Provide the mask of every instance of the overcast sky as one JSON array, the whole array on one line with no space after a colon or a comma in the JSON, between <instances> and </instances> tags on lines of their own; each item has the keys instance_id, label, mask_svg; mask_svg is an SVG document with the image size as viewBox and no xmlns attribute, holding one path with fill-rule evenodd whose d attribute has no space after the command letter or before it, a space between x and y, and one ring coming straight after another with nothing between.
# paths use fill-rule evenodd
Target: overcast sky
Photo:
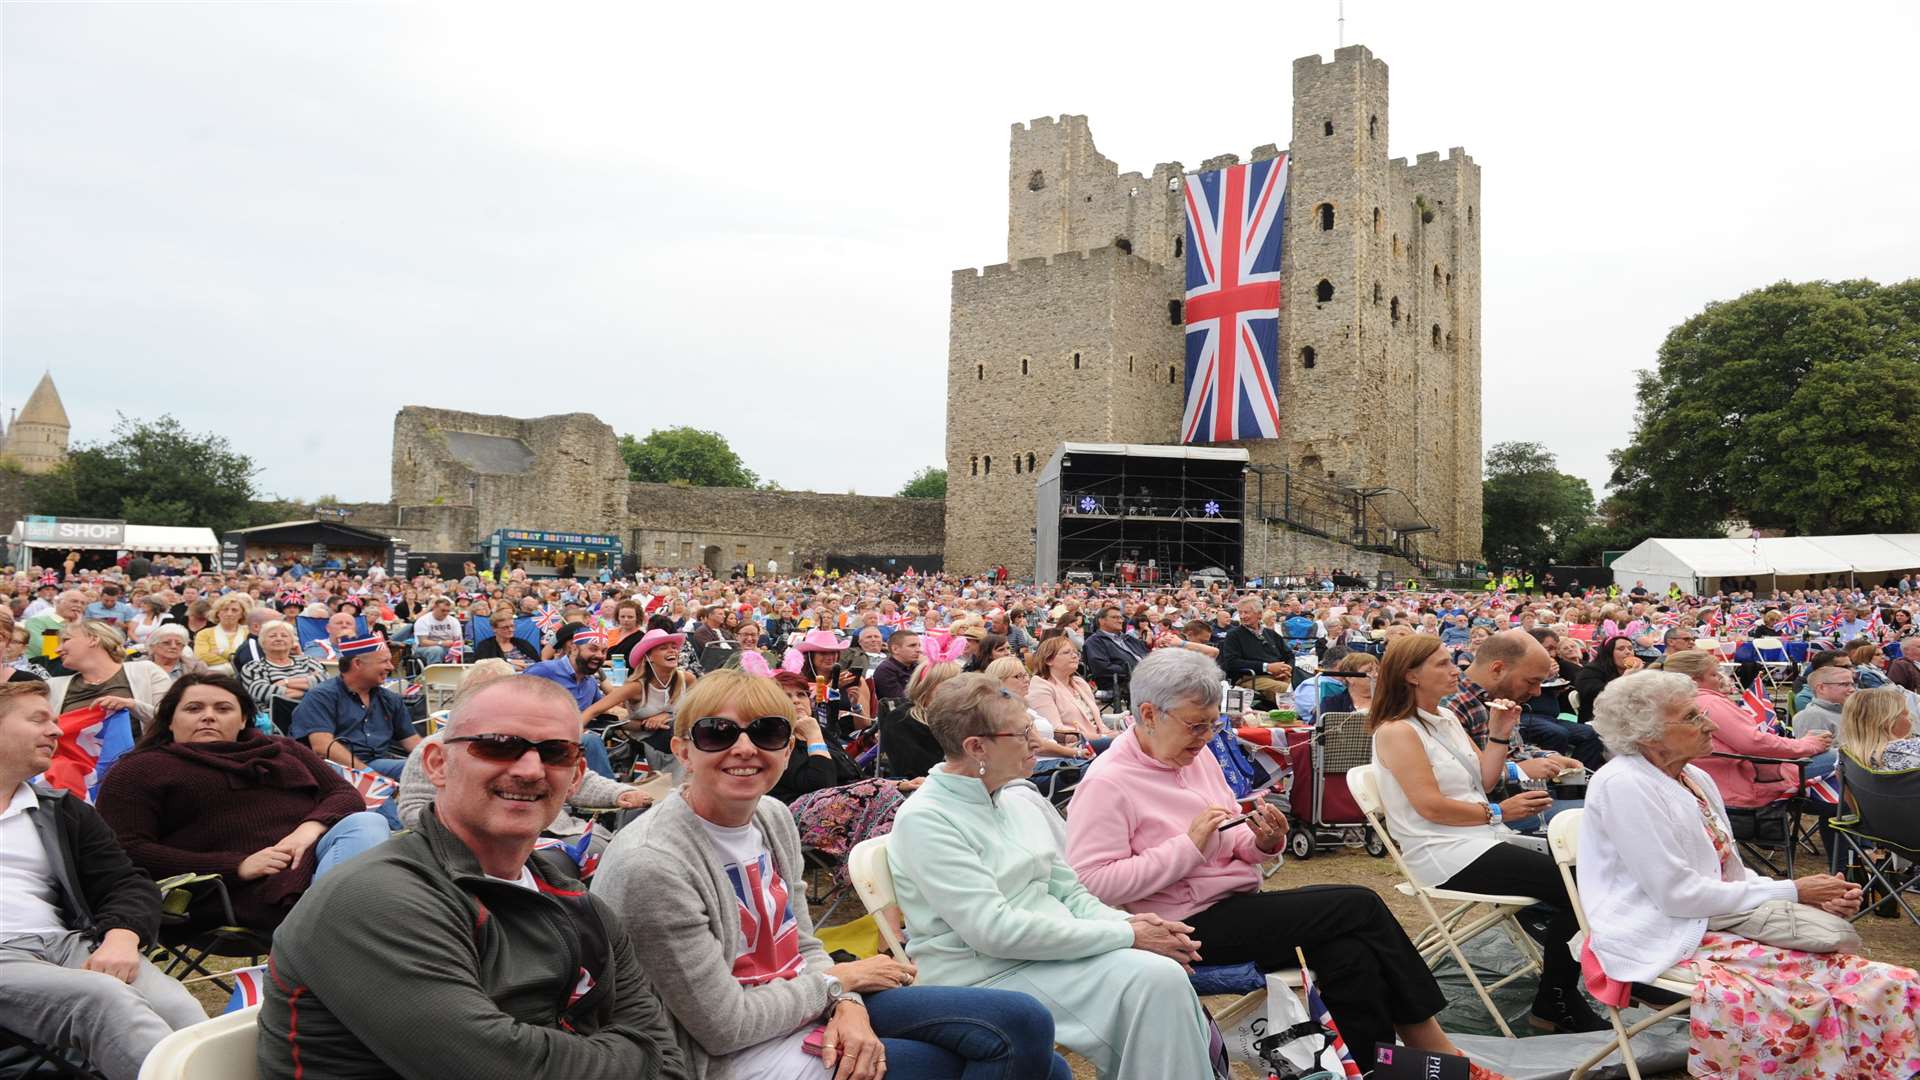
<instances>
[{"instance_id":1,"label":"overcast sky","mask_svg":"<svg viewBox=\"0 0 1920 1080\"><path fill-rule=\"evenodd\" d=\"M723 432L758 474L794 489L887 493L942 456L949 272L1004 260L1008 125L1062 112L1089 114L1100 149L1126 171L1290 141L1290 61L1336 47L1335 0L1188 7L1172 4L725 5L69 3L0 7L0 401L17 408L45 367L55 372L79 442L106 437L117 415L173 414L191 429L221 431L258 462L263 493L386 500L393 414L405 403L523 416L588 410L625 433L684 423ZM1915 112L1920 6L1908 3L1515 3L1348 0L1346 35L1389 63L1395 157L1463 145L1483 167L1484 438L1540 440L1598 491L1631 426L1633 378L1670 328L1706 304L1785 277L1903 279L1920 274L1920 143Z\"/></svg>"}]
</instances>

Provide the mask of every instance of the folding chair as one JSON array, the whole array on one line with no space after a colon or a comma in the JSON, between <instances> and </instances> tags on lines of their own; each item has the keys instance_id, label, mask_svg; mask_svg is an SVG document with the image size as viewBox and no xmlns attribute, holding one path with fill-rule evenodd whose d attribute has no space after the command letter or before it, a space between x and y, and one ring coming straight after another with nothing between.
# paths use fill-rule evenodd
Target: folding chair
<instances>
[{"instance_id":1,"label":"folding chair","mask_svg":"<svg viewBox=\"0 0 1920 1080\"><path fill-rule=\"evenodd\" d=\"M1631 1080L1642 1080L1630 1039L1654 1024L1689 1010L1696 977L1690 968L1675 967L1655 978L1651 984L1654 988L1679 996L1679 1000L1669 1005L1657 1006L1650 1002L1639 1002L1655 1012L1630 1026L1625 1025L1619 1008L1603 1003L1615 1035L1614 1042L1594 1052L1571 1072L1569 1080L1581 1080L1589 1070L1617 1049ZM1580 935L1568 945L1577 959L1591 930L1578 893L1574 869L1577 864L1579 828L1584 809L1570 809L1557 814L1548 829L1550 850L1560 871L1580 928Z\"/></svg>"},{"instance_id":2,"label":"folding chair","mask_svg":"<svg viewBox=\"0 0 1920 1080\"><path fill-rule=\"evenodd\" d=\"M58 1077L70 1080L102 1080L102 1074L90 1069L78 1053L41 1043L0 1026L0 1076L12 1080L27 1080L40 1077Z\"/></svg>"},{"instance_id":3,"label":"folding chair","mask_svg":"<svg viewBox=\"0 0 1920 1080\"><path fill-rule=\"evenodd\" d=\"M1754 763L1757 768L1757 777L1762 780L1780 780L1779 766L1797 765L1798 783L1794 794L1763 807L1743 808L1730 806L1726 808L1733 835L1745 861L1760 864L1771 877L1793 878L1796 857L1801 850L1817 856L1821 851L1814 841L1819 826L1807 827L1804 818L1809 813L1823 819L1831 813L1827 804L1808 796L1805 770L1812 758L1782 758L1715 751L1711 756Z\"/></svg>"},{"instance_id":4,"label":"folding chair","mask_svg":"<svg viewBox=\"0 0 1920 1080\"><path fill-rule=\"evenodd\" d=\"M256 1080L259 1076L257 1061L258 1015L261 1007L257 1005L224 1014L173 1032L156 1044L142 1065L138 1080Z\"/></svg>"},{"instance_id":5,"label":"folding chair","mask_svg":"<svg viewBox=\"0 0 1920 1080\"><path fill-rule=\"evenodd\" d=\"M1797 665L1788 652L1783 641L1777 637L1760 637L1752 639L1751 644L1769 687L1777 685L1783 681L1790 682L1797 670Z\"/></svg>"},{"instance_id":6,"label":"folding chair","mask_svg":"<svg viewBox=\"0 0 1920 1080\"><path fill-rule=\"evenodd\" d=\"M1519 895L1485 894L1420 885L1415 880L1388 831L1378 786L1377 765L1371 764L1350 768L1346 775L1349 790L1405 881L1395 886L1399 892L1417 901L1431 924L1413 942L1429 966L1442 955L1452 955L1504 1036L1511 1039L1516 1037L1491 998L1491 991L1542 970L1541 954L1516 917L1518 913L1542 902L1537 898ZM1527 960L1520 969L1485 987L1461 950L1466 943L1493 929L1505 929ZM1443 914L1436 906L1436 902L1454 904Z\"/></svg>"},{"instance_id":7,"label":"folding chair","mask_svg":"<svg viewBox=\"0 0 1920 1080\"><path fill-rule=\"evenodd\" d=\"M434 664L426 667L421 674L421 681L425 689L427 711L431 712L446 708L462 683L470 665L463 664Z\"/></svg>"},{"instance_id":8,"label":"folding chair","mask_svg":"<svg viewBox=\"0 0 1920 1080\"><path fill-rule=\"evenodd\" d=\"M1870 882L1886 892L1910 920L1920 925L1920 917L1904 895L1920 889L1920 769L1893 771L1872 769L1842 748L1839 759L1844 813L1829 823L1833 837L1832 864L1837 871L1843 859L1866 868ZM1870 857L1875 848L1894 854L1908 863L1903 870ZM1856 920L1878 904L1864 902Z\"/></svg>"},{"instance_id":9,"label":"folding chair","mask_svg":"<svg viewBox=\"0 0 1920 1080\"><path fill-rule=\"evenodd\" d=\"M183 982L210 981L226 993L233 988L206 964L213 957L248 957L250 965L257 965L271 951L271 935L238 925L223 879L217 874L181 874L156 883L163 895L158 939L147 958L166 974ZM196 902L211 897L217 901L220 922L213 927L200 926L191 911Z\"/></svg>"}]
</instances>

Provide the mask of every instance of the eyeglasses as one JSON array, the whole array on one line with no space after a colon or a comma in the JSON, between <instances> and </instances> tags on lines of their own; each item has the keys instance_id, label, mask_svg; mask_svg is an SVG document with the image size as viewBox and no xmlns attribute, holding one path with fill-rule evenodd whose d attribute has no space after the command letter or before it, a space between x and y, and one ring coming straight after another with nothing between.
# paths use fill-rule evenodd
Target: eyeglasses
<instances>
[{"instance_id":1,"label":"eyeglasses","mask_svg":"<svg viewBox=\"0 0 1920 1080\"><path fill-rule=\"evenodd\" d=\"M741 733L746 733L753 746L764 751L775 751L787 748L792 741L792 721L786 716L762 716L743 726L734 720L722 717L703 717L694 722L688 735L695 749L710 753L724 752L735 746Z\"/></svg>"},{"instance_id":2,"label":"eyeglasses","mask_svg":"<svg viewBox=\"0 0 1920 1080\"><path fill-rule=\"evenodd\" d=\"M983 737L995 739L1006 738L1016 738L1030 741L1035 736L1037 729L1031 724L1021 730L1014 732L992 732L984 734Z\"/></svg>"},{"instance_id":3,"label":"eyeglasses","mask_svg":"<svg viewBox=\"0 0 1920 1080\"><path fill-rule=\"evenodd\" d=\"M547 766L569 766L581 759L582 749L578 741L563 739L554 739L535 741L513 735L491 733L456 737L445 740L449 744L466 743L470 756L493 763L506 763L517 762L530 750L538 752L541 763Z\"/></svg>"},{"instance_id":4,"label":"eyeglasses","mask_svg":"<svg viewBox=\"0 0 1920 1080\"><path fill-rule=\"evenodd\" d=\"M1698 709L1693 709L1681 717L1677 722L1696 728L1704 728L1711 722L1705 712Z\"/></svg>"}]
</instances>

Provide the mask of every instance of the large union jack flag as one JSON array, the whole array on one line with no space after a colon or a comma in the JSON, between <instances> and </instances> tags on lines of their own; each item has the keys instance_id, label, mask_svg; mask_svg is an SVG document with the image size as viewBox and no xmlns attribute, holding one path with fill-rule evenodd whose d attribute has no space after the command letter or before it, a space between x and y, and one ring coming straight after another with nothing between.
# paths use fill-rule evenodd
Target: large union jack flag
<instances>
[{"instance_id":1,"label":"large union jack flag","mask_svg":"<svg viewBox=\"0 0 1920 1080\"><path fill-rule=\"evenodd\" d=\"M1187 224L1186 359L1186 399L1182 424L1182 442L1191 443L1278 436L1279 317L1282 306L1283 215L1289 164L1284 154L1276 159L1188 175L1184 186Z\"/></svg>"}]
</instances>

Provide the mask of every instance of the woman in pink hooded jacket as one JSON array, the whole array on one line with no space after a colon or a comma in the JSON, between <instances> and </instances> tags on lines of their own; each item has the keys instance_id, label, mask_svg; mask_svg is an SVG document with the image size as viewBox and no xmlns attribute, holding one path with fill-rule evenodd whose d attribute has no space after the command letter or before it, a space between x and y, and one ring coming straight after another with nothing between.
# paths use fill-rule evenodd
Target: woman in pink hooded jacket
<instances>
[{"instance_id":1,"label":"woman in pink hooded jacket","mask_svg":"<svg viewBox=\"0 0 1920 1080\"><path fill-rule=\"evenodd\" d=\"M1263 972L1297 967L1296 948L1303 949L1317 986L1362 1071L1373 1069L1376 1043L1396 1041L1435 1052L1460 1054L1434 1019L1447 1003L1431 972L1388 908L1372 890L1357 886L1322 885L1263 892L1261 864L1282 851L1288 824L1278 806L1261 801L1243 821L1208 742L1216 729L1222 672L1212 660L1195 652L1167 649L1154 652L1134 669L1129 691L1137 722L1089 767L1076 792L1068 826L1067 859L1089 892L1111 906L1191 924L1205 965L1253 963ZM1475 1078L1493 1075L1474 1065Z\"/></svg>"}]
</instances>

